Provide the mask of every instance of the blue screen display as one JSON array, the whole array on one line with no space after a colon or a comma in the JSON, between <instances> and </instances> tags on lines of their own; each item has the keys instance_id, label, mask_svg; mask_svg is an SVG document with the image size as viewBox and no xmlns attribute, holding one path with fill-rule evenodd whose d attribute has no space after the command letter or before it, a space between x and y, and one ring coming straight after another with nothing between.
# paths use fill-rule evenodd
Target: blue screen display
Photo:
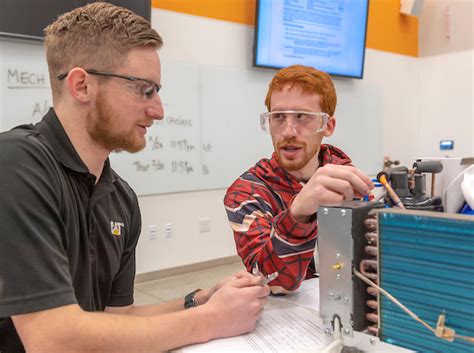
<instances>
[{"instance_id":1,"label":"blue screen display","mask_svg":"<svg viewBox=\"0 0 474 353\"><path fill-rule=\"evenodd\" d=\"M257 23L255 31L255 41L254 66L261 67L281 68L295 64L300 64L314 67L333 75L359 78L363 77L366 32L369 0L257 0Z\"/></svg>"}]
</instances>

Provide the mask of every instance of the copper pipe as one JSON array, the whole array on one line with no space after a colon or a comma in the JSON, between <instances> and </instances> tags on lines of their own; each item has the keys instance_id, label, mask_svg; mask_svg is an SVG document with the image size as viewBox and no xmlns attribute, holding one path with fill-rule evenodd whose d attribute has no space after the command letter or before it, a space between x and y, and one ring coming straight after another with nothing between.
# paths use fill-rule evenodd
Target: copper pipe
<instances>
[{"instance_id":1,"label":"copper pipe","mask_svg":"<svg viewBox=\"0 0 474 353\"><path fill-rule=\"evenodd\" d=\"M359 269L360 272L367 277L377 282L378 278L377 272L378 266L378 262L375 260L371 260L365 259L360 262ZM375 272L367 272L367 269L375 270Z\"/></svg>"},{"instance_id":2,"label":"copper pipe","mask_svg":"<svg viewBox=\"0 0 474 353\"><path fill-rule=\"evenodd\" d=\"M364 223L368 230L375 230L377 225L377 219L375 217L371 217L364 220Z\"/></svg>"},{"instance_id":3,"label":"copper pipe","mask_svg":"<svg viewBox=\"0 0 474 353\"><path fill-rule=\"evenodd\" d=\"M369 300L366 302L368 307L372 309L378 309L378 301L376 300Z\"/></svg>"},{"instance_id":4,"label":"copper pipe","mask_svg":"<svg viewBox=\"0 0 474 353\"><path fill-rule=\"evenodd\" d=\"M367 287L367 293L370 295L374 296L378 296L379 292L379 290L375 288L371 287Z\"/></svg>"},{"instance_id":5,"label":"copper pipe","mask_svg":"<svg viewBox=\"0 0 474 353\"><path fill-rule=\"evenodd\" d=\"M373 260L365 259L360 262L360 269L363 274L366 268L367 267L377 270L378 268L378 262L377 260Z\"/></svg>"},{"instance_id":6,"label":"copper pipe","mask_svg":"<svg viewBox=\"0 0 474 353\"><path fill-rule=\"evenodd\" d=\"M376 325L372 325L367 327L367 331L371 334L375 336L378 336L379 334L379 330L377 326Z\"/></svg>"},{"instance_id":7,"label":"copper pipe","mask_svg":"<svg viewBox=\"0 0 474 353\"><path fill-rule=\"evenodd\" d=\"M373 282L377 283L378 279L378 275L375 273L365 273L364 275L368 278L372 280Z\"/></svg>"},{"instance_id":8,"label":"copper pipe","mask_svg":"<svg viewBox=\"0 0 474 353\"><path fill-rule=\"evenodd\" d=\"M369 245L377 245L378 241L378 236L377 232L367 232L365 235L366 238L369 243Z\"/></svg>"},{"instance_id":9,"label":"copper pipe","mask_svg":"<svg viewBox=\"0 0 474 353\"><path fill-rule=\"evenodd\" d=\"M437 174L433 173L432 172L431 187L431 197L432 197L436 196L434 195L435 189L435 179L436 181L435 175Z\"/></svg>"},{"instance_id":10,"label":"copper pipe","mask_svg":"<svg viewBox=\"0 0 474 353\"><path fill-rule=\"evenodd\" d=\"M364 251L369 255L376 257L378 256L378 248L376 246L372 246L368 245L370 246L365 246Z\"/></svg>"},{"instance_id":11,"label":"copper pipe","mask_svg":"<svg viewBox=\"0 0 474 353\"><path fill-rule=\"evenodd\" d=\"M378 313L374 312L375 313L367 313L366 316L367 320L372 321L370 322L378 323L378 317L379 319Z\"/></svg>"}]
</instances>

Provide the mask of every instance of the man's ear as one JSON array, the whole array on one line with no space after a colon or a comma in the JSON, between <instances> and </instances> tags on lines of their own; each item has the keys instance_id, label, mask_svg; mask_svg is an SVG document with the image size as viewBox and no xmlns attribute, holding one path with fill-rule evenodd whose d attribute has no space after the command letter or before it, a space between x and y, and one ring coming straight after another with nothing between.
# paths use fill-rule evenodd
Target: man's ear
<instances>
[{"instance_id":1,"label":"man's ear","mask_svg":"<svg viewBox=\"0 0 474 353\"><path fill-rule=\"evenodd\" d=\"M66 79L67 88L72 96L79 101L83 103L89 102L95 94L97 90L97 82L92 80L91 78L84 69L76 67L70 70Z\"/></svg>"},{"instance_id":2,"label":"man's ear","mask_svg":"<svg viewBox=\"0 0 474 353\"><path fill-rule=\"evenodd\" d=\"M329 137L333 135L336 125L336 118L337 117L333 116L328 119L326 127L324 131L324 137Z\"/></svg>"}]
</instances>

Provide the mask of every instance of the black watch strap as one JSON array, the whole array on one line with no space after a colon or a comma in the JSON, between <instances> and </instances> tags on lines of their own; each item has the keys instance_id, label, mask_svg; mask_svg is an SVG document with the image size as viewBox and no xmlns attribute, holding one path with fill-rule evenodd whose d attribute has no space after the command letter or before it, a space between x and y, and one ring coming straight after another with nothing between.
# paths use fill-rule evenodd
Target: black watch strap
<instances>
[{"instance_id":1,"label":"black watch strap","mask_svg":"<svg viewBox=\"0 0 474 353\"><path fill-rule=\"evenodd\" d=\"M186 309L194 307L195 307L198 305L196 300L195 298L195 294L200 291L202 290L200 289L196 289L185 296L184 303L185 310Z\"/></svg>"}]
</instances>

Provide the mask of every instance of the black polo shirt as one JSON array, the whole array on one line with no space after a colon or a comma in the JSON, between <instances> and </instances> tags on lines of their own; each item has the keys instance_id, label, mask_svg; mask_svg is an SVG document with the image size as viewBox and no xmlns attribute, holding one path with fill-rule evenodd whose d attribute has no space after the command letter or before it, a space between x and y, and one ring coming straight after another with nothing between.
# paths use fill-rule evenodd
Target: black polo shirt
<instances>
[{"instance_id":1,"label":"black polo shirt","mask_svg":"<svg viewBox=\"0 0 474 353\"><path fill-rule=\"evenodd\" d=\"M87 311L101 311L107 306L125 306L133 303L133 286L135 271L135 250L141 226L140 215L137 198L131 187L112 170L107 159L100 181L95 185L96 178L88 170L71 143L52 108L39 124L17 127L0 135L0 353L23 351L10 316L38 311L75 303Z\"/></svg>"}]
</instances>

